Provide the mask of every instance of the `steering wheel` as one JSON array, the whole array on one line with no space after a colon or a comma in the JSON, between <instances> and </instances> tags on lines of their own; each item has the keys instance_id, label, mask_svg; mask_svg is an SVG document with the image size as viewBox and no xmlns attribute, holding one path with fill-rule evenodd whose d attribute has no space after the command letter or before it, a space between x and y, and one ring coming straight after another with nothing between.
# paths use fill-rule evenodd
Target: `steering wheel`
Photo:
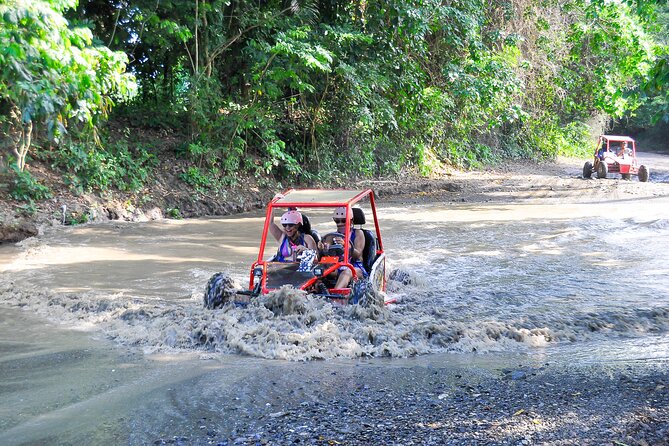
<instances>
[{"instance_id":1,"label":"steering wheel","mask_svg":"<svg viewBox=\"0 0 669 446\"><path fill-rule=\"evenodd\" d=\"M329 256L334 256L339 257L343 255L344 251L343 244L330 244L329 248L326 253ZM328 238L334 239L335 238L339 238L344 239L345 235L341 233L337 232L333 232L325 235L320 239L324 244Z\"/></svg>"}]
</instances>

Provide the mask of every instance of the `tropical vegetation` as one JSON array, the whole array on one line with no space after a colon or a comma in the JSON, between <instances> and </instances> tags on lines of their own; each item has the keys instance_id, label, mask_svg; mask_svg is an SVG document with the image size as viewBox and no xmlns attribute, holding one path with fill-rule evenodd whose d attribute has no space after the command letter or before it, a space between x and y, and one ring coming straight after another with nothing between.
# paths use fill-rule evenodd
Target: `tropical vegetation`
<instances>
[{"instance_id":1,"label":"tropical vegetation","mask_svg":"<svg viewBox=\"0 0 669 446\"><path fill-rule=\"evenodd\" d=\"M299 0L0 0L0 140L14 198L41 199L50 195L31 178L25 163L31 158L49 161L75 190L139 189L150 176L162 147L140 144L133 136L142 129L159 130L181 138L175 152L190 164L181 175L182 181L200 190L226 188L245 176L311 183L337 175L370 177L412 170L425 176L447 165L467 168L509 157L546 158L590 150L592 136L613 120L637 116L643 126L669 116L669 53L667 49L666 5L662 1L558 0L385 0L381 1ZM126 130L111 135L112 122Z\"/></svg>"}]
</instances>

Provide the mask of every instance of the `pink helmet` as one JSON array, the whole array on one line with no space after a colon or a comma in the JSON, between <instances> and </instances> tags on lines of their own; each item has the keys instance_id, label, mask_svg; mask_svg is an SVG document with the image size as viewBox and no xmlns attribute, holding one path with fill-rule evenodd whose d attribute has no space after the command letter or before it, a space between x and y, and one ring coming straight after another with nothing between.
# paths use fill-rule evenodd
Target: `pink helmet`
<instances>
[{"instance_id":1,"label":"pink helmet","mask_svg":"<svg viewBox=\"0 0 669 446\"><path fill-rule=\"evenodd\" d=\"M346 218L346 208L344 207L338 207L334 210L333 214L333 218L338 219L342 219Z\"/></svg>"},{"instance_id":2,"label":"pink helmet","mask_svg":"<svg viewBox=\"0 0 669 446\"><path fill-rule=\"evenodd\" d=\"M295 210L290 210L288 211L282 215L281 220L281 224L302 224L303 222L302 216L301 213Z\"/></svg>"}]
</instances>

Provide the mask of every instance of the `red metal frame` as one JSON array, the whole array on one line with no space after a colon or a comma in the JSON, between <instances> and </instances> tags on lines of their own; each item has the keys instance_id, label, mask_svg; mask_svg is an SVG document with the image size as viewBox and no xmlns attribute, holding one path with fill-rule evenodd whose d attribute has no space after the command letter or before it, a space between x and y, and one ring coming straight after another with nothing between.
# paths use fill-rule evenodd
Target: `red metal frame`
<instances>
[{"instance_id":1,"label":"red metal frame","mask_svg":"<svg viewBox=\"0 0 669 446\"><path fill-rule=\"evenodd\" d=\"M252 290L254 286L254 271L257 266L261 266L266 263L264 259L266 244L273 213L275 208L288 208L292 207L301 208L327 208L346 207L346 224L344 244L344 257L342 262L337 262L323 272L324 277L342 266L347 267L352 271L354 280L357 276L355 269L349 260L350 231L352 216L351 206L365 198L369 197L371 207L374 221L376 236L378 244L377 255L383 253L383 242L381 236L376 210L373 191L369 189L362 190L350 199L342 201L318 202L319 203L295 201L282 201L280 205L276 205L278 201L283 200L293 192L298 192L294 189L289 189L280 196L274 198L268 205L266 212L265 221L257 259L252 265L249 277L249 290ZM261 293L266 294L269 290L265 287L267 271L264 267L261 279L262 287ZM307 288L317 281L319 277L314 277L303 284L300 288L303 289ZM335 293L345 294L346 290L331 289ZM356 191L345 190L348 192L354 192Z\"/></svg>"},{"instance_id":2,"label":"red metal frame","mask_svg":"<svg viewBox=\"0 0 669 446\"><path fill-rule=\"evenodd\" d=\"M636 156L636 142L634 139L627 136L617 135L600 135L595 149L593 166L595 170L599 162L603 162L599 158L598 154L604 142L606 143L606 152L613 153L611 149L611 143L623 143L621 142L631 143L632 155L630 161L616 156L610 157L616 161L612 163L607 163L608 172L614 173L638 175L639 167Z\"/></svg>"}]
</instances>

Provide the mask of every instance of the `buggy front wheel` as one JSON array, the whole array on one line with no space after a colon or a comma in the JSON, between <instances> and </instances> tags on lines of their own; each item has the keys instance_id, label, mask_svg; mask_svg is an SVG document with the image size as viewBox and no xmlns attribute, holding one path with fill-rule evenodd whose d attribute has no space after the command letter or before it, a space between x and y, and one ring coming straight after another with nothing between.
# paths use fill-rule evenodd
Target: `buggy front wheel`
<instances>
[{"instance_id":1,"label":"buggy front wheel","mask_svg":"<svg viewBox=\"0 0 669 446\"><path fill-rule=\"evenodd\" d=\"M209 279L203 298L204 307L208 309L214 309L223 307L227 303L233 301L236 294L236 286L232 278L226 273L219 272L215 274Z\"/></svg>"},{"instance_id":2,"label":"buggy front wheel","mask_svg":"<svg viewBox=\"0 0 669 446\"><path fill-rule=\"evenodd\" d=\"M638 173L638 177L640 182L647 182L649 178L649 172L648 168L644 165L640 165Z\"/></svg>"},{"instance_id":3,"label":"buggy front wheel","mask_svg":"<svg viewBox=\"0 0 669 446\"><path fill-rule=\"evenodd\" d=\"M351 303L360 305L361 306L367 308L375 306L382 307L384 303L384 299L382 294L375 291L367 279L358 281L353 284L351 295Z\"/></svg>"},{"instance_id":4,"label":"buggy front wheel","mask_svg":"<svg viewBox=\"0 0 669 446\"><path fill-rule=\"evenodd\" d=\"M591 178L592 174L592 169L593 167L591 162L586 162L583 167L583 178L587 179Z\"/></svg>"},{"instance_id":5,"label":"buggy front wheel","mask_svg":"<svg viewBox=\"0 0 669 446\"><path fill-rule=\"evenodd\" d=\"M606 178L606 177L608 173L608 168L606 163L604 162L599 162L597 168L597 176L599 179Z\"/></svg>"}]
</instances>

